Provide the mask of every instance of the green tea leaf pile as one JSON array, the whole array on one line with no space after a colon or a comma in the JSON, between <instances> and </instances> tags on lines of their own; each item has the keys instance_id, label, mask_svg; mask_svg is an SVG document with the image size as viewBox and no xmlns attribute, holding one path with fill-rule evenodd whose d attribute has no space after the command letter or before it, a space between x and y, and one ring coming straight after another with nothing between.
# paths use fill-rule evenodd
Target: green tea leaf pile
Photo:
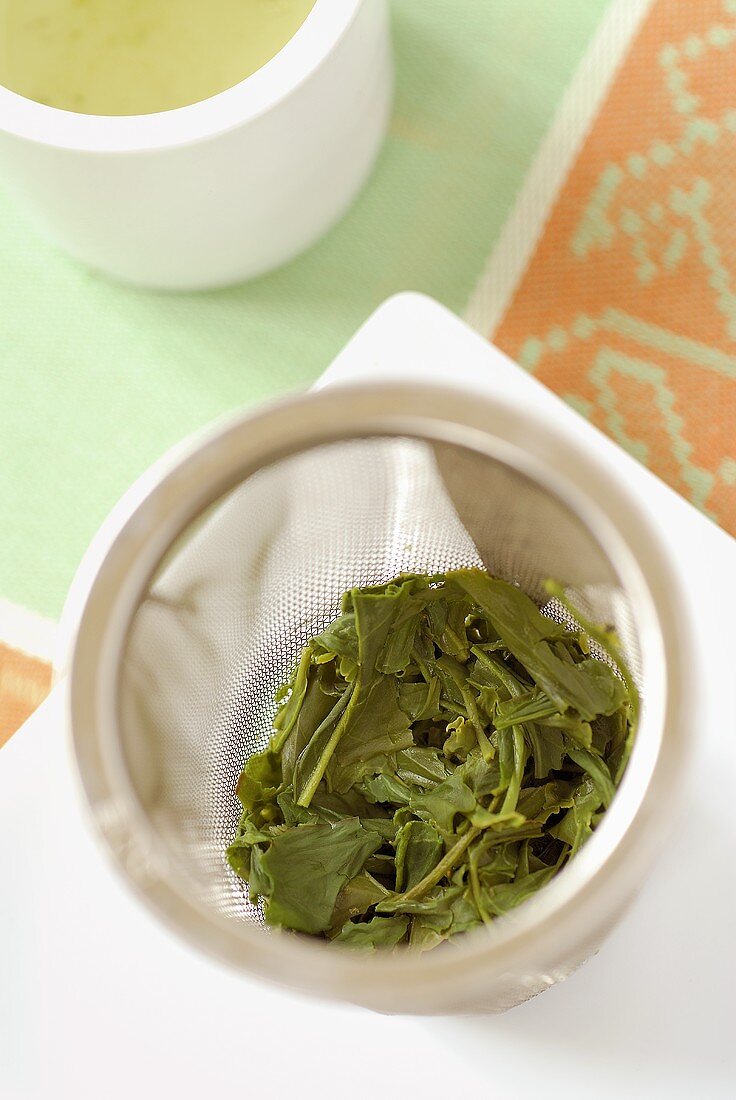
<instances>
[{"instance_id":1,"label":"green tea leaf pile","mask_svg":"<svg viewBox=\"0 0 736 1100\"><path fill-rule=\"evenodd\" d=\"M611 802L631 751L636 722L637 693L617 653L615 637L589 623L576 633L542 614L530 598L514 586L475 568L438 575L403 575L383 586L353 589L343 596L341 615L305 648L289 683L280 690L273 735L267 749L249 759L236 788L243 810L237 836L226 853L233 870L248 882L251 900L262 899L269 924L364 949L407 944L420 952L492 919L516 906L548 882L583 845ZM590 654L592 638L611 654L620 672ZM556 586L549 584L550 594L564 598Z\"/></svg>"}]
</instances>

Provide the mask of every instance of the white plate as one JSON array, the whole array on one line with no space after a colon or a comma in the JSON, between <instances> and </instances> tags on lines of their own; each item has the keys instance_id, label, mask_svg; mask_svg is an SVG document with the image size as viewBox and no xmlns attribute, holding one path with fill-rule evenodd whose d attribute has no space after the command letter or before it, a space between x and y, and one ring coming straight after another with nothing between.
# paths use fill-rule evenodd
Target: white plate
<instances>
[{"instance_id":1,"label":"white plate","mask_svg":"<svg viewBox=\"0 0 736 1100\"><path fill-rule=\"evenodd\" d=\"M736 713L733 705L736 544L545 389L437 304L416 295L402 295L387 302L368 322L324 376L321 385L375 377L453 380L546 412L625 476L662 523L697 610L698 643L709 657L699 749L678 832L637 903L598 955L572 978L503 1017L446 1021L380 1017L361 1010L319 1005L232 975L177 941L127 893L88 829L63 729L63 701L59 688L0 754L0 1095L10 1098L165 1097L287 1097L364 1100L418 1093L425 1100L472 1094L528 1100L701 1097L707 1100L736 1096L734 1021L736 897Z\"/></svg>"}]
</instances>

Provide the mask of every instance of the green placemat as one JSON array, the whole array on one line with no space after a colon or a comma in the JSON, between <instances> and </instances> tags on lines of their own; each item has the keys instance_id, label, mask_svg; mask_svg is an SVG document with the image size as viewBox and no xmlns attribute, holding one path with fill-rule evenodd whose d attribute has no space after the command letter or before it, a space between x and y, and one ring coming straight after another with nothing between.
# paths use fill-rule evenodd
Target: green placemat
<instances>
[{"instance_id":1,"label":"green placemat","mask_svg":"<svg viewBox=\"0 0 736 1100\"><path fill-rule=\"evenodd\" d=\"M69 582L88 541L114 502L140 472L174 442L223 411L311 383L370 312L386 297L405 288L426 291L457 311L463 309L561 95L605 7L607 0L394 0L397 100L390 135L372 180L347 218L316 248L278 273L238 288L202 295L172 296L121 288L67 260L31 233L19 211L0 194L0 370L2 374L0 436L3 536L0 546L0 596L51 617L58 617Z\"/></svg>"}]
</instances>

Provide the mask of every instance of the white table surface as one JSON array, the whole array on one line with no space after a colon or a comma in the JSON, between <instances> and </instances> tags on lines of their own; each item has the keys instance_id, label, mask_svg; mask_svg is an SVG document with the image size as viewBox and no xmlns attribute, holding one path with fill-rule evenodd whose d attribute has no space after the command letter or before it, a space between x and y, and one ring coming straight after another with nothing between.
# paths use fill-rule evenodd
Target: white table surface
<instances>
[{"instance_id":1,"label":"white table surface","mask_svg":"<svg viewBox=\"0 0 736 1100\"><path fill-rule=\"evenodd\" d=\"M734 648L736 544L554 397L433 302L405 294L384 305L327 373L327 382L376 376L452 379L546 411L625 475L659 518L691 591L700 646L708 655L698 753L677 833L636 903L598 955L565 983L503 1016L447 1020L379 1016L363 1010L320 1004L233 975L185 946L131 897L88 827L64 730L63 697L59 688L0 754L0 1098L24 1098L239 1097L388 1099L417 1095L426 1100L474 1095L528 1100L696 1097L700 1100L736 1098L736 729Z\"/></svg>"}]
</instances>

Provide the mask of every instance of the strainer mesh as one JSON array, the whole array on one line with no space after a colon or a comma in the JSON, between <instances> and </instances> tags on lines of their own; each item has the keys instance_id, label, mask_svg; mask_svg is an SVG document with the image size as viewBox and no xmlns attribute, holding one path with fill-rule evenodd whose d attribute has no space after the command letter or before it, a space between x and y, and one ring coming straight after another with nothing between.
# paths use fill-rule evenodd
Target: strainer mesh
<instances>
[{"instance_id":1,"label":"strainer mesh","mask_svg":"<svg viewBox=\"0 0 736 1100\"><path fill-rule=\"evenodd\" d=\"M121 679L120 701L124 751L135 789L179 872L200 899L229 917L263 926L262 912L248 901L246 886L229 870L223 854L240 818L234 785L247 757L265 746L270 735L276 689L288 677L304 644L336 616L343 591L355 585L383 583L402 571L434 572L478 564L521 586L543 604L543 582L549 575L562 582L584 615L618 629L627 661L636 673L640 663L629 602L603 549L569 507L513 467L463 448L411 439L379 437L327 444L280 461L249 477L179 539L151 584L133 622Z\"/></svg>"}]
</instances>

